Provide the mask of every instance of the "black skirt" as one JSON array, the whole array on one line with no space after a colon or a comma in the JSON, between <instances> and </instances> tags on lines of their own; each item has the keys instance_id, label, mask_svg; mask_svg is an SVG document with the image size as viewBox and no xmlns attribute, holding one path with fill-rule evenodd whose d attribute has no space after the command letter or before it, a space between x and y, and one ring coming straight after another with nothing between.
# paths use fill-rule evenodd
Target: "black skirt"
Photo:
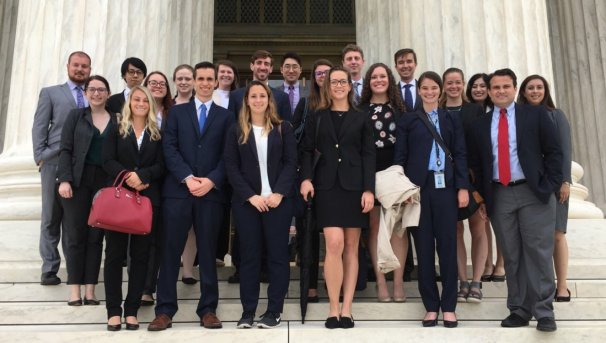
<instances>
[{"instance_id":1,"label":"black skirt","mask_svg":"<svg viewBox=\"0 0 606 343\"><path fill-rule=\"evenodd\" d=\"M337 181L331 190L317 190L315 196L315 210L317 218L317 224L318 228L332 227L355 228L369 228L369 218L368 213L362 213L361 199L363 191L350 191L343 189L338 181Z\"/></svg>"}]
</instances>

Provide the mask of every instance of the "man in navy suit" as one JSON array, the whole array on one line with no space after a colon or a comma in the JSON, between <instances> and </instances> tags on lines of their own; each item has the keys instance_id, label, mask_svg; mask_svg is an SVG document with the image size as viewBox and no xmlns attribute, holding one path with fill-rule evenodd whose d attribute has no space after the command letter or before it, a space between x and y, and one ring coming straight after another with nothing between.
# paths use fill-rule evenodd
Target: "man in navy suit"
<instances>
[{"instance_id":1,"label":"man in navy suit","mask_svg":"<svg viewBox=\"0 0 606 343\"><path fill-rule=\"evenodd\" d=\"M405 48L397 51L394 55L394 60L396 69L400 77L400 82L398 83L400 90L400 94L408 112L412 112L422 108L422 102L418 96L417 89L417 81L414 77L417 65L417 58L416 53L413 49Z\"/></svg>"},{"instance_id":2,"label":"man in navy suit","mask_svg":"<svg viewBox=\"0 0 606 343\"><path fill-rule=\"evenodd\" d=\"M195 67L196 97L188 103L174 106L169 111L167 122L163 135L163 147L168 174L165 180L163 192L164 237L162 258L158 282L156 316L147 329L154 332L172 327L172 318L178 309L176 287L179 271L180 257L185 244L189 228L193 225L196 235L201 283L200 288L201 294L196 312L201 319L199 324L207 328L221 328L222 324L215 314L218 303L218 289L215 259L218 234L227 197L224 191L225 171L222 157L226 133L234 121L233 114L212 102L212 94L217 82L215 68L211 62L200 62Z\"/></svg>"},{"instance_id":3,"label":"man in navy suit","mask_svg":"<svg viewBox=\"0 0 606 343\"><path fill-rule=\"evenodd\" d=\"M488 93L495 106L488 116L478 117L474 130L474 143L470 149L469 163L474 173L480 191L486 202L480 209L485 217L487 211L504 256L508 293L507 306L511 314L500 323L504 327L520 327L529 325L529 320L534 316L537 320L537 331L553 331L557 329L552 305L555 289L552 257L554 245L555 209L556 200L554 194L562 182L562 151L556 128L543 106L516 105L513 100L517 93L515 73L509 69L502 69L494 72L489 78Z\"/></svg>"},{"instance_id":4,"label":"man in navy suit","mask_svg":"<svg viewBox=\"0 0 606 343\"><path fill-rule=\"evenodd\" d=\"M110 96L106 105L111 112L116 113L122 113L123 106L130 93L130 91L133 87L141 85L147 75L147 68L144 62L140 59L136 57L129 57L122 62L121 69L121 74L126 84L126 88L121 92Z\"/></svg>"},{"instance_id":5,"label":"man in navy suit","mask_svg":"<svg viewBox=\"0 0 606 343\"><path fill-rule=\"evenodd\" d=\"M268 84L269 75L272 73L273 67L273 57L271 53L265 50L256 50L250 58L250 68L253 73L253 79ZM292 120L292 113L289 100L288 95L281 90L270 87L278 113L283 120L290 121ZM235 113L237 119L242 104L245 90L245 86L232 92L231 96L234 100L233 105L233 109L229 108Z\"/></svg>"}]
</instances>

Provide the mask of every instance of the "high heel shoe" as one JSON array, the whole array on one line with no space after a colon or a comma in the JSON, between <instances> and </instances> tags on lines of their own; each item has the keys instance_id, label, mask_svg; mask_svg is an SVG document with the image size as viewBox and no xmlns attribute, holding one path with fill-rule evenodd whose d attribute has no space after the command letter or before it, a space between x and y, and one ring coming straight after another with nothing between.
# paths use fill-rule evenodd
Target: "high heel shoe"
<instances>
[{"instance_id":1,"label":"high heel shoe","mask_svg":"<svg viewBox=\"0 0 606 343\"><path fill-rule=\"evenodd\" d=\"M425 327L432 327L437 326L438 320L436 317L435 319L429 320L423 320L422 322L422 326Z\"/></svg>"},{"instance_id":2,"label":"high heel shoe","mask_svg":"<svg viewBox=\"0 0 606 343\"><path fill-rule=\"evenodd\" d=\"M140 326L137 322L137 324L134 324L126 322L126 330L138 330Z\"/></svg>"},{"instance_id":3,"label":"high heel shoe","mask_svg":"<svg viewBox=\"0 0 606 343\"><path fill-rule=\"evenodd\" d=\"M458 320L453 321L443 320L444 327L449 328L456 328L458 325Z\"/></svg>"}]
</instances>

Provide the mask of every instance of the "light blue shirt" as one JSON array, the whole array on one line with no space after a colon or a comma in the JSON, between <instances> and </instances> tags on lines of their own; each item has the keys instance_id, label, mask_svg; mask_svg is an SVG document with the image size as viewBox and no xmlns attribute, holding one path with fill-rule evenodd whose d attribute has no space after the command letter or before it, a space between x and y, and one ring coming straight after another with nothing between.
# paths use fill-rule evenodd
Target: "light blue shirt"
<instances>
[{"instance_id":1,"label":"light blue shirt","mask_svg":"<svg viewBox=\"0 0 606 343\"><path fill-rule=\"evenodd\" d=\"M83 85L75 84L72 80L68 79L67 82L68 85L73 97L76 104L78 103L77 100L77 93L76 88L79 87L81 89L85 107L89 106L88 100L85 95Z\"/></svg>"},{"instance_id":2,"label":"light blue shirt","mask_svg":"<svg viewBox=\"0 0 606 343\"><path fill-rule=\"evenodd\" d=\"M516 125L515 102L513 102L507 107L508 131L509 152L510 164L511 182L525 179L519 160L518 155L517 140ZM491 130L491 137L493 161L493 173L492 178L495 182L499 180L498 159L498 130L500 115L500 108L495 105L492 113Z\"/></svg>"},{"instance_id":3,"label":"light blue shirt","mask_svg":"<svg viewBox=\"0 0 606 343\"><path fill-rule=\"evenodd\" d=\"M414 108L415 104L416 104L417 90L417 83L416 79L413 78L410 83L406 83L403 81L399 81L400 86L400 90L402 97L402 99L405 99L405 85L409 84L411 85L410 89L413 101L412 107Z\"/></svg>"},{"instance_id":4,"label":"light blue shirt","mask_svg":"<svg viewBox=\"0 0 606 343\"><path fill-rule=\"evenodd\" d=\"M430 154L429 161L428 170L432 171L439 172L444 170L445 162L445 153L435 140L432 140L432 148ZM438 112L436 108L433 111L427 114L430 121L435 128L438 134L441 136L439 121ZM439 160L439 165L437 164Z\"/></svg>"}]
</instances>

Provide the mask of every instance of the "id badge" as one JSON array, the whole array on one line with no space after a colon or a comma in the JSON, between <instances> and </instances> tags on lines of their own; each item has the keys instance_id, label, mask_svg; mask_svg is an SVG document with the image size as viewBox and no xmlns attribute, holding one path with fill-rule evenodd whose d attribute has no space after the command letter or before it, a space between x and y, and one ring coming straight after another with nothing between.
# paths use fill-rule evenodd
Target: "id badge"
<instances>
[{"instance_id":1,"label":"id badge","mask_svg":"<svg viewBox=\"0 0 606 343\"><path fill-rule=\"evenodd\" d=\"M445 182L444 172L434 172L434 176L435 188L437 189L441 189L446 187Z\"/></svg>"}]
</instances>

